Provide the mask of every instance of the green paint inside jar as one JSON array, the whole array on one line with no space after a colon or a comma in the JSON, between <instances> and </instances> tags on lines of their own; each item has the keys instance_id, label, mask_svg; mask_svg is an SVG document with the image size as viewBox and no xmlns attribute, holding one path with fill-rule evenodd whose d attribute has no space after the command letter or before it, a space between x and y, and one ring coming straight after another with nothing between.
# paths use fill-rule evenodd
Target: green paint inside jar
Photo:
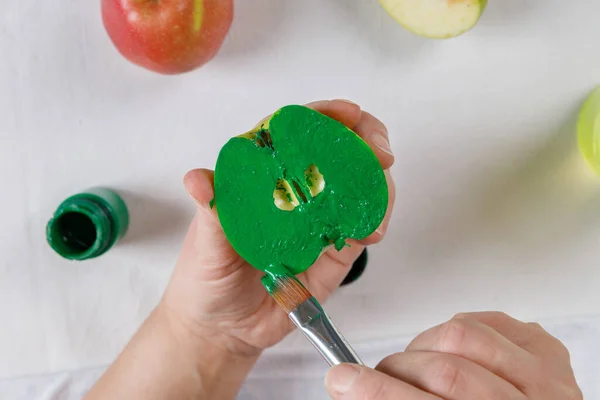
<instances>
[{"instance_id":1,"label":"green paint inside jar","mask_svg":"<svg viewBox=\"0 0 600 400\"><path fill-rule=\"evenodd\" d=\"M61 203L48 223L46 230L47 241L52 249L63 258L80 261L97 257L105 253L117 243L126 233L129 223L129 216L125 202L114 192L105 188L93 188L70 197Z\"/></svg>"}]
</instances>

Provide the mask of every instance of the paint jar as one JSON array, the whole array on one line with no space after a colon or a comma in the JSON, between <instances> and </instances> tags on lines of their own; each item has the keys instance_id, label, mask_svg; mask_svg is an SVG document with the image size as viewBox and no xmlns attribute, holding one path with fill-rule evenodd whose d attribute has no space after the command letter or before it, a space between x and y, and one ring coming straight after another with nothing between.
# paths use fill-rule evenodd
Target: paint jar
<instances>
[{"instance_id":1,"label":"paint jar","mask_svg":"<svg viewBox=\"0 0 600 400\"><path fill-rule=\"evenodd\" d=\"M354 282L360 278L364 272L366 268L368 257L367 249L365 248L361 254L353 264L351 269L343 281L340 286L345 286Z\"/></svg>"},{"instance_id":2,"label":"paint jar","mask_svg":"<svg viewBox=\"0 0 600 400\"><path fill-rule=\"evenodd\" d=\"M105 188L95 187L69 197L60 204L48 224L46 231L47 240L52 249L62 257L72 260L85 260L100 256L105 253L125 235L129 224L129 215L125 202L115 192Z\"/></svg>"}]
</instances>

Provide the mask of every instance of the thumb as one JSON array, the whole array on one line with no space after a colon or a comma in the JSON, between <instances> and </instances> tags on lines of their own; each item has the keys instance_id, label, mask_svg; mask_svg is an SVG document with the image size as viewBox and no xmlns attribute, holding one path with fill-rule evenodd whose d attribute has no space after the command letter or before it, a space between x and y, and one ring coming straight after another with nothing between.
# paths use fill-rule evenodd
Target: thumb
<instances>
[{"instance_id":1,"label":"thumb","mask_svg":"<svg viewBox=\"0 0 600 400\"><path fill-rule=\"evenodd\" d=\"M179 263L190 264L196 268L200 265L209 270L219 271L226 273L223 269L234 264L239 260L239 256L234 250L225 235L218 218L214 202L214 171L203 169L196 169L187 173L184 178L184 185L186 190L195 202L197 206L197 211L185 239Z\"/></svg>"},{"instance_id":2,"label":"thumb","mask_svg":"<svg viewBox=\"0 0 600 400\"><path fill-rule=\"evenodd\" d=\"M341 364L330 369L326 377L326 387L329 394L333 400L361 400L365 399L376 400L394 400L399 399L426 400L439 399L404 382L364 366L360 366L355 364Z\"/></svg>"}]
</instances>

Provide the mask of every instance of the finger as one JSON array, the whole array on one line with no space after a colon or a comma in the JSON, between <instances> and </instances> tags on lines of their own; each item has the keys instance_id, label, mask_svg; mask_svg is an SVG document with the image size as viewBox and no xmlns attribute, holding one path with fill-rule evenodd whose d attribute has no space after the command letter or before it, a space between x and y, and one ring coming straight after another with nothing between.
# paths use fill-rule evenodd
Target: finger
<instances>
[{"instance_id":1,"label":"finger","mask_svg":"<svg viewBox=\"0 0 600 400\"><path fill-rule=\"evenodd\" d=\"M231 269L239 267L241 258L234 250L227 239L220 224L215 207L211 207L211 202L214 197L214 171L202 169L196 169L187 173L184 178L184 187L197 205L197 211L183 246L179 264L183 263L196 270L198 266L203 266L201 270L210 275L204 278L208 279L218 279L231 274Z\"/></svg>"},{"instance_id":2,"label":"finger","mask_svg":"<svg viewBox=\"0 0 600 400\"><path fill-rule=\"evenodd\" d=\"M361 118L361 108L356 104L347 100L322 100L306 104L307 107L311 108L340 122L347 126L350 129L354 130Z\"/></svg>"},{"instance_id":3,"label":"finger","mask_svg":"<svg viewBox=\"0 0 600 400\"><path fill-rule=\"evenodd\" d=\"M362 241L361 244L370 245L380 242L383 238L387 230L395 202L395 184L389 170L394 162L394 157L390 146L387 129L383 123L368 112L362 111L360 120L354 130L373 150L385 171L388 188L388 207L386 214L382 223L374 233Z\"/></svg>"},{"instance_id":4,"label":"finger","mask_svg":"<svg viewBox=\"0 0 600 400\"><path fill-rule=\"evenodd\" d=\"M544 358L553 357L570 358L569 353L565 346L557 339L544 330L539 324L522 322L502 312L476 312L472 313L459 314L458 317L477 321L492 328L512 342L531 353Z\"/></svg>"},{"instance_id":5,"label":"finger","mask_svg":"<svg viewBox=\"0 0 600 400\"><path fill-rule=\"evenodd\" d=\"M394 158L389 140L387 128L383 123L368 112L362 111L360 121L353 130L371 147L381 164L383 169L388 169L394 164Z\"/></svg>"},{"instance_id":6,"label":"finger","mask_svg":"<svg viewBox=\"0 0 600 400\"><path fill-rule=\"evenodd\" d=\"M323 100L306 104L306 106L322 113L343 123L349 128L355 131L373 150L382 165L383 169L388 169L394 164L394 158L389 141L388 132L386 126L378 119L366 111L361 111L360 107L356 104L346 100Z\"/></svg>"},{"instance_id":7,"label":"finger","mask_svg":"<svg viewBox=\"0 0 600 400\"><path fill-rule=\"evenodd\" d=\"M385 359L376 367L377 370L447 400L526 400L525 396L516 388L508 382L480 366L468 360L454 355L432 352L420 352L415 351L396 354Z\"/></svg>"},{"instance_id":8,"label":"finger","mask_svg":"<svg viewBox=\"0 0 600 400\"><path fill-rule=\"evenodd\" d=\"M375 244L380 242L386 234L393 210L394 208L396 196L395 189L395 183L389 169L384 171L388 188L388 206L383 221L373 234L369 235L366 239L361 240L361 244L366 245L370 245Z\"/></svg>"},{"instance_id":9,"label":"finger","mask_svg":"<svg viewBox=\"0 0 600 400\"><path fill-rule=\"evenodd\" d=\"M460 356L477 364L510 382L522 391L532 379L532 375L537 369L535 357L528 352L507 339L491 327L470 319L458 317L424 332L415 338L409 345L405 351L410 352L416 351L420 352L425 351L445 353Z\"/></svg>"},{"instance_id":10,"label":"finger","mask_svg":"<svg viewBox=\"0 0 600 400\"><path fill-rule=\"evenodd\" d=\"M329 394L333 400L395 400L399 399L422 400L441 400L440 398L425 392L406 383L369 368L352 364L343 364L332 368L328 373L326 377L326 387Z\"/></svg>"},{"instance_id":11,"label":"finger","mask_svg":"<svg viewBox=\"0 0 600 400\"><path fill-rule=\"evenodd\" d=\"M515 319L502 312L480 312L474 313L460 314L456 317L478 322L485 325L498 332L513 343L531 354L537 361L537 368L532 368L529 374L537 374L537 379L522 380L520 389L531 397L548 398L552 396L556 398L565 398L581 399L581 393L574 376L570 361L569 351L559 340L548 333L538 323L526 323Z\"/></svg>"},{"instance_id":12,"label":"finger","mask_svg":"<svg viewBox=\"0 0 600 400\"><path fill-rule=\"evenodd\" d=\"M388 169L394 164L394 158L389 141L387 128L381 121L366 111L361 111L359 106L346 100L333 100L331 101L319 101L307 104L306 106L314 109L343 123L349 128L353 130L371 147L381 164L383 169Z\"/></svg>"},{"instance_id":13,"label":"finger","mask_svg":"<svg viewBox=\"0 0 600 400\"><path fill-rule=\"evenodd\" d=\"M348 274L353 264L363 251L365 246L358 242L353 240L348 240L349 247L345 247L339 252L333 247L328 248L305 273L299 276L308 289L320 302L325 302L332 292L338 288L343 280Z\"/></svg>"}]
</instances>

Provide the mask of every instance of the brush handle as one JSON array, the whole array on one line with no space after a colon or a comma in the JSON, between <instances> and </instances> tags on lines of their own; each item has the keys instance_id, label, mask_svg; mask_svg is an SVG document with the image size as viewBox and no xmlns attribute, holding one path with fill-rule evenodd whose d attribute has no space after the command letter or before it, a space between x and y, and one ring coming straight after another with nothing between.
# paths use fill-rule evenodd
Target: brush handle
<instances>
[{"instance_id":1,"label":"brush handle","mask_svg":"<svg viewBox=\"0 0 600 400\"><path fill-rule=\"evenodd\" d=\"M351 363L364 365L360 359L326 314L316 299L313 297L304 302L288 315L290 318L320 353L327 362L332 366L344 363Z\"/></svg>"}]
</instances>

